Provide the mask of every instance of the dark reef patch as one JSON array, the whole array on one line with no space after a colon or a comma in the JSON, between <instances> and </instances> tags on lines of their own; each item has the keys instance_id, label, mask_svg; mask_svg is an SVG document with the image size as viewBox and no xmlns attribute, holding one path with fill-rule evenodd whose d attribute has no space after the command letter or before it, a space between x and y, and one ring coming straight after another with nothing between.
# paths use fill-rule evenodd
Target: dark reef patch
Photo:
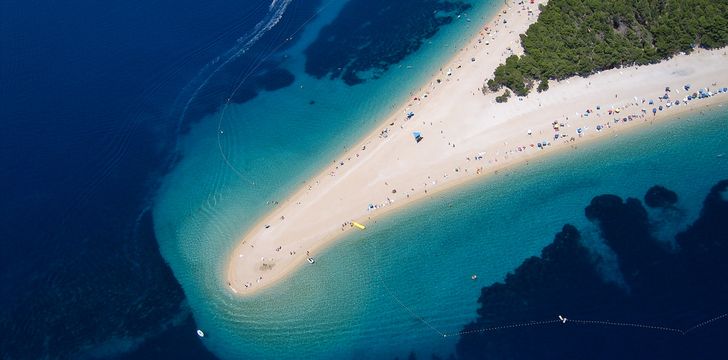
<instances>
[{"instance_id":1,"label":"dark reef patch","mask_svg":"<svg viewBox=\"0 0 728 360\"><path fill-rule=\"evenodd\" d=\"M440 27L453 21L453 16L470 8L470 4L459 1L425 0L416 3L404 1L376 0L351 0L346 4L337 18L330 24L322 29L317 39L305 50L306 58L305 72L320 79L328 74L332 79L341 77L346 84L351 85L362 83L366 80L364 73L371 72L370 78L376 78L393 64L397 63L419 48L425 40L433 37Z\"/></svg>"},{"instance_id":2,"label":"dark reef patch","mask_svg":"<svg viewBox=\"0 0 728 360\"><path fill-rule=\"evenodd\" d=\"M728 203L721 195L728 187L728 180L723 180L713 187L704 202L700 217L686 230L675 237L681 249L672 253L665 250L650 234L647 212L639 200L629 198L625 200L613 195L596 196L585 210L585 215L599 227L603 240L615 252L628 289L621 288L604 281L596 271L590 252L581 242L578 229L566 224L551 244L544 248L540 256L527 259L502 282L482 288L476 319L464 327L464 332L510 324L555 319L562 314L570 319L595 320L663 327L658 328L557 321L512 329L464 334L456 345L457 357L461 359L505 358L510 359L556 359L579 358L607 359L678 358L722 358L728 351L728 345L724 340L728 331L728 321L721 319L704 326L690 329L700 323L728 312L728 229L725 223L728 218ZM663 205L675 204L678 195L665 188L652 187L646 196Z\"/></svg>"},{"instance_id":3,"label":"dark reef patch","mask_svg":"<svg viewBox=\"0 0 728 360\"><path fill-rule=\"evenodd\" d=\"M678 201L678 197L676 193L660 185L655 185L649 189L644 198L646 205L652 208L664 208L672 206Z\"/></svg>"},{"instance_id":4,"label":"dark reef patch","mask_svg":"<svg viewBox=\"0 0 728 360\"><path fill-rule=\"evenodd\" d=\"M279 68L274 68L256 77L255 81L261 89L268 91L274 91L291 85L294 81L295 77L292 73L287 70Z\"/></svg>"},{"instance_id":5,"label":"dark reef patch","mask_svg":"<svg viewBox=\"0 0 728 360\"><path fill-rule=\"evenodd\" d=\"M0 318L0 326L7 332L0 340L3 358L63 358L75 353L83 357L87 353L94 354L96 346L112 339L143 339L156 336L166 330L176 318L190 312L184 305L184 294L169 268L160 255L154 234L151 212L147 212L143 216L137 229L125 239L122 245L116 241L96 242L93 246L81 245L74 260L59 262L51 260L52 270L30 279L23 292L14 294L17 300ZM194 325L190 325L187 331L194 334ZM100 261L88 260L95 257L104 259Z\"/></svg>"},{"instance_id":6,"label":"dark reef patch","mask_svg":"<svg viewBox=\"0 0 728 360\"><path fill-rule=\"evenodd\" d=\"M249 49L235 56L223 67L213 74L203 74L196 82L192 82L187 90L188 94L181 94L180 99L190 99L195 88L201 87L188 106L180 105L176 116L182 118L183 122L181 128L182 133L188 132L191 124L216 111L228 101L239 104L252 100L262 91L274 91L291 85L295 80L295 75L285 68L288 57L285 51L295 43L295 38L294 29L302 29L309 21L315 17L322 0L311 0L302 2L295 1L290 4L278 23L264 34Z\"/></svg>"},{"instance_id":7,"label":"dark reef patch","mask_svg":"<svg viewBox=\"0 0 728 360\"><path fill-rule=\"evenodd\" d=\"M192 101L183 117L187 120L183 123L183 132L188 132L190 124L206 115L216 111L224 104L228 102L240 104L252 100L262 91L273 91L290 86L295 80L295 76L289 71L281 67L283 59L271 59L255 65L254 60L244 56L239 59L233 61L214 75Z\"/></svg>"}]
</instances>

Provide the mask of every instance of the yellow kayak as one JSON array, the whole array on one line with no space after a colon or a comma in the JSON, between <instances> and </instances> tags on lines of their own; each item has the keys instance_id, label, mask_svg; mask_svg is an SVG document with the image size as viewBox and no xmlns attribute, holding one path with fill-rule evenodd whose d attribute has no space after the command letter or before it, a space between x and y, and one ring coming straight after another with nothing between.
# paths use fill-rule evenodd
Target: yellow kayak
<instances>
[{"instance_id":1,"label":"yellow kayak","mask_svg":"<svg viewBox=\"0 0 728 360\"><path fill-rule=\"evenodd\" d=\"M352 221L353 226L354 226L362 230L363 230L367 227L359 223L355 222Z\"/></svg>"}]
</instances>

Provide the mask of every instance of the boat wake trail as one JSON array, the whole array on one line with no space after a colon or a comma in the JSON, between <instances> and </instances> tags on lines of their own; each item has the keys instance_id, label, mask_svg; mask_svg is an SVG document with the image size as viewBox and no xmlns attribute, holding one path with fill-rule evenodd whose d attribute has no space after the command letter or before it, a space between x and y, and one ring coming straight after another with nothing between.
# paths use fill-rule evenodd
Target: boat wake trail
<instances>
[{"instance_id":1,"label":"boat wake trail","mask_svg":"<svg viewBox=\"0 0 728 360\"><path fill-rule=\"evenodd\" d=\"M198 73L181 92L176 102L177 104L183 103L181 110L178 117L178 129L183 123L186 115L192 102L197 98L203 88L208 84L212 77L232 61L244 54L264 36L268 32L278 24L292 0L273 0L268 7L269 9L265 16L255 25L251 31L237 39L236 44L224 53L216 57L202 68Z\"/></svg>"}]
</instances>

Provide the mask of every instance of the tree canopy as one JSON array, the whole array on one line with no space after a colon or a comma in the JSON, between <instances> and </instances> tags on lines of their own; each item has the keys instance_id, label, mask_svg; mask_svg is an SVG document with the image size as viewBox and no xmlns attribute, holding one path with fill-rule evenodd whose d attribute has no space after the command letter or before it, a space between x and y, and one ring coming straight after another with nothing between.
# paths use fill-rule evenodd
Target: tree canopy
<instances>
[{"instance_id":1,"label":"tree canopy","mask_svg":"<svg viewBox=\"0 0 728 360\"><path fill-rule=\"evenodd\" d=\"M586 76L595 72L622 66L655 63L681 52L689 53L696 47L710 49L723 47L728 44L728 1L722 0L551 0L543 7L538 19L521 37L524 55L510 57L496 69L493 78L487 81L488 88L493 92L507 86L518 96L525 96L537 81L545 82L549 79L563 79L575 75ZM540 87L543 91L549 87L546 83Z\"/></svg>"}]
</instances>

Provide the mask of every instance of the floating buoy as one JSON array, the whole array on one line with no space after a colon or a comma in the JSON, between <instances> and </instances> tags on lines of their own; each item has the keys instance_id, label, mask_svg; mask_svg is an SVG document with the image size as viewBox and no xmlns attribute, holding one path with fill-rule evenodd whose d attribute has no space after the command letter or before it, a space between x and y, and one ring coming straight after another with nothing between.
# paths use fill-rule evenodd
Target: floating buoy
<instances>
[{"instance_id":1,"label":"floating buoy","mask_svg":"<svg viewBox=\"0 0 728 360\"><path fill-rule=\"evenodd\" d=\"M199 329L197 329L196 332L199 337L204 337L205 335L203 331Z\"/></svg>"}]
</instances>

